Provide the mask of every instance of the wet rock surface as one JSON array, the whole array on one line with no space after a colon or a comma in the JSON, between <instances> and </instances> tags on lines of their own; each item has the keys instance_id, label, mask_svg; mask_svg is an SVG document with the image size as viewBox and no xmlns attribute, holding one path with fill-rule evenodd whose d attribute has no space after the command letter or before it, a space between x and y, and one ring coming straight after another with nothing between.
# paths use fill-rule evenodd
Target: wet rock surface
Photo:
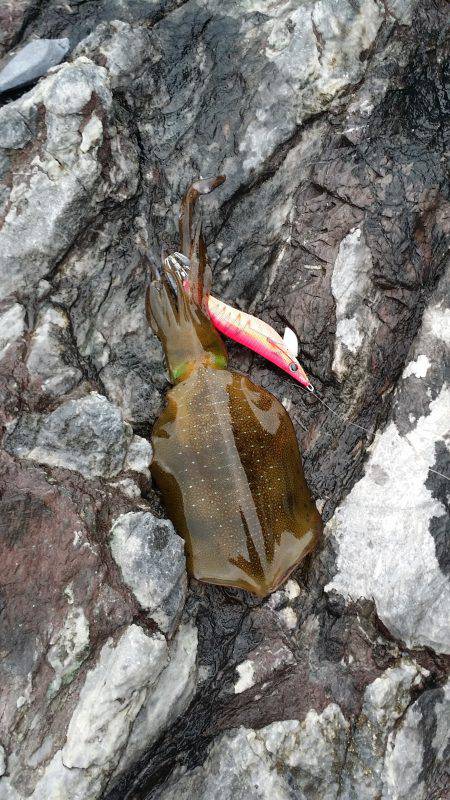
<instances>
[{"instance_id":1,"label":"wet rock surface","mask_svg":"<svg viewBox=\"0 0 450 800\"><path fill-rule=\"evenodd\" d=\"M0 583L0 800L219 798L301 798L307 800L435 800L445 796L448 705L448 474L448 276L445 271L450 223L445 167L444 2L282 2L93 2L62 4L7 1L0 10L2 55L39 39L70 39L69 56L33 87L0 107L0 420L1 424ZM287 323L298 335L301 359L326 407L248 352L230 346L231 364L276 394L290 411L302 448L307 479L327 523L323 544L279 591L262 602L242 592L187 583L182 545L166 519L149 477L151 425L161 409L167 382L160 346L145 324L143 299L150 251L158 252L163 241L175 246L177 202L194 175L224 172L229 179L205 206L206 233L214 268L214 292L282 330Z\"/></svg>"}]
</instances>

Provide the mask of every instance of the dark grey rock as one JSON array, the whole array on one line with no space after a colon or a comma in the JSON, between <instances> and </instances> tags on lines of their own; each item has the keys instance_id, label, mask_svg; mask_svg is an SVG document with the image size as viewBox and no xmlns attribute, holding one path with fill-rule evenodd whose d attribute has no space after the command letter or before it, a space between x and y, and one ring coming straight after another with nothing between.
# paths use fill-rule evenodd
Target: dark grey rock
<instances>
[{"instance_id":1,"label":"dark grey rock","mask_svg":"<svg viewBox=\"0 0 450 800\"><path fill-rule=\"evenodd\" d=\"M104 397L94 392L86 397L76 400L67 401L46 417L36 414L22 419L8 437L6 444L7 450L21 457L40 463L76 471L89 478L99 476L107 478L115 477L124 469L146 471L151 458L151 449L149 444L137 436L133 442L133 432L129 425L125 423L119 410Z\"/></svg>"},{"instance_id":2,"label":"dark grey rock","mask_svg":"<svg viewBox=\"0 0 450 800\"><path fill-rule=\"evenodd\" d=\"M0 57L3 57L21 38L21 33L28 20L32 18L37 9L38 0L4 0L0 7Z\"/></svg>"},{"instance_id":3,"label":"dark grey rock","mask_svg":"<svg viewBox=\"0 0 450 800\"><path fill-rule=\"evenodd\" d=\"M25 109L19 109L12 103L2 109L2 122L0 130L0 147L2 151L11 150L19 150L33 140L37 130L37 111L35 107L31 106Z\"/></svg>"},{"instance_id":4,"label":"dark grey rock","mask_svg":"<svg viewBox=\"0 0 450 800\"><path fill-rule=\"evenodd\" d=\"M34 40L30 42L17 52L0 71L0 93L12 90L31 83L46 74L50 68L57 65L62 61L69 50L70 46L68 38L52 40L48 39Z\"/></svg>"}]
</instances>

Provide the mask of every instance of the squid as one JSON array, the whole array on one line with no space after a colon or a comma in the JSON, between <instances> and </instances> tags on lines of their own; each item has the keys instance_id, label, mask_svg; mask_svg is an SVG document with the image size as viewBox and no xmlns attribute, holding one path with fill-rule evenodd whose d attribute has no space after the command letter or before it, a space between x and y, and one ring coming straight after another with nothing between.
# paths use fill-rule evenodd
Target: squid
<instances>
[{"instance_id":1,"label":"squid","mask_svg":"<svg viewBox=\"0 0 450 800\"><path fill-rule=\"evenodd\" d=\"M146 310L148 322L162 344L172 386L166 395L166 404L152 431L153 458L150 466L152 477L175 528L185 541L188 571L198 581L243 589L263 597L277 589L316 546L322 531L322 521L304 477L299 447L292 422L285 408L271 393L255 384L246 376L228 369L226 347L211 317L211 309L219 309L210 296L211 272L200 223L194 224L194 206L198 197L211 191L223 182L223 177L193 183L182 201L180 218L180 254L165 257L161 269L156 269L146 294ZM267 330L263 327L256 330L266 348ZM255 326L252 322L252 343L256 341ZM220 325L230 324L221 314ZM280 336L280 353L286 346Z\"/></svg>"}]
</instances>

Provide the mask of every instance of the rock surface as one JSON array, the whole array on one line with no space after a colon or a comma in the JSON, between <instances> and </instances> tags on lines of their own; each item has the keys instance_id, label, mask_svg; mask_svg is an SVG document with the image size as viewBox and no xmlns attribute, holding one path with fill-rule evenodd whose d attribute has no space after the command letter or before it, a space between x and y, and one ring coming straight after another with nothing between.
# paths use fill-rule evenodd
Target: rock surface
<instances>
[{"instance_id":1,"label":"rock surface","mask_svg":"<svg viewBox=\"0 0 450 800\"><path fill-rule=\"evenodd\" d=\"M40 463L76 471L88 478L97 477L113 478L126 468L146 471L151 459L151 446L146 441L134 436L130 425L124 421L120 410L103 396L93 392L78 400L70 400L58 406L56 410L47 415L24 415L6 438L5 446L8 451L23 458Z\"/></svg>"},{"instance_id":2,"label":"rock surface","mask_svg":"<svg viewBox=\"0 0 450 800\"><path fill-rule=\"evenodd\" d=\"M68 354L71 348L71 339L68 316L60 309L50 307L42 310L38 317L30 345L26 362L27 369L31 378L35 380L38 389L54 396L64 395L74 388L83 378L82 370L76 365L76 360L72 358L72 363L68 363Z\"/></svg>"},{"instance_id":3,"label":"rock surface","mask_svg":"<svg viewBox=\"0 0 450 800\"><path fill-rule=\"evenodd\" d=\"M11 57L0 71L0 93L5 92L25 86L46 74L50 68L60 63L69 50L69 40L66 38L58 40L33 40Z\"/></svg>"},{"instance_id":4,"label":"rock surface","mask_svg":"<svg viewBox=\"0 0 450 800\"><path fill-rule=\"evenodd\" d=\"M204 766L199 767L164 790L159 796L165 800L183 800L191 797L228 798L263 800L274 798L287 800L293 796L327 800L336 796L337 786L335 779L338 767L342 764L345 754L348 724L337 706L331 704L319 715L314 711L310 711L304 721L290 720L274 723L257 731L241 728L218 739L211 749Z\"/></svg>"},{"instance_id":5,"label":"rock surface","mask_svg":"<svg viewBox=\"0 0 450 800\"><path fill-rule=\"evenodd\" d=\"M445 159L444 23L447 5L439 0L316 0L280 2L104 0L74 4L20 0L0 8L0 47L5 55L36 39L70 39L70 57L25 94L18 92L0 110L0 688L0 800L109 800L199 798L335 800L433 800L445 796L448 705L448 484L450 465L446 444L449 295L445 269L450 225ZM290 411L302 446L306 476L327 523L323 544L277 593L263 601L237 591L186 583L182 543L168 522L149 478L151 425L162 407L167 381L160 345L146 326L143 300L150 253L177 242L176 221L179 199L193 176L225 172L229 180L204 205L205 229L214 269L214 292L282 330L286 324L298 333L301 359L326 406L254 356L232 345L231 364L274 392Z\"/></svg>"},{"instance_id":6,"label":"rock surface","mask_svg":"<svg viewBox=\"0 0 450 800\"><path fill-rule=\"evenodd\" d=\"M449 275L444 275L431 298L396 391L389 424L377 436L371 448L364 475L354 486L338 509L329 525L329 533L338 540L337 573L326 589L334 589L348 598L373 598L380 618L392 633L412 647L419 645L429 646L437 652L450 652L450 620L447 611L450 601L450 585L448 581L448 547L444 546L449 516L445 500L449 424L450 390L446 382L447 362L450 342L450 309L445 307L450 291ZM361 519L364 519L365 536L361 538Z\"/></svg>"},{"instance_id":7,"label":"rock surface","mask_svg":"<svg viewBox=\"0 0 450 800\"><path fill-rule=\"evenodd\" d=\"M186 592L186 574L183 541L175 532L172 524L167 520L159 519L149 512L130 512L115 519L111 531L110 546L112 555L120 569L124 582L131 590L139 603L157 623L163 632L171 631L179 618L185 602Z\"/></svg>"}]
</instances>

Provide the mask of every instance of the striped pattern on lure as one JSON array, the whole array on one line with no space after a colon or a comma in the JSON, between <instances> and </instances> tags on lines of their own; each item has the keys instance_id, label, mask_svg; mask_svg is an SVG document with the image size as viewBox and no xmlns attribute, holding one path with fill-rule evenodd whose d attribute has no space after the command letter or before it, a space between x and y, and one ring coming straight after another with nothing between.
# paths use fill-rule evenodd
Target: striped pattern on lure
<instances>
[{"instance_id":1,"label":"striped pattern on lure","mask_svg":"<svg viewBox=\"0 0 450 800\"><path fill-rule=\"evenodd\" d=\"M286 327L282 338L270 325L255 317L231 306L209 294L208 301L208 313L213 324L220 333L248 348L289 374L292 378L309 391L313 391L313 387L297 358L298 352L298 343L296 335L292 329ZM188 274L190 266L189 259L184 255L177 252L168 257L181 276L185 290L189 292L189 285Z\"/></svg>"}]
</instances>

